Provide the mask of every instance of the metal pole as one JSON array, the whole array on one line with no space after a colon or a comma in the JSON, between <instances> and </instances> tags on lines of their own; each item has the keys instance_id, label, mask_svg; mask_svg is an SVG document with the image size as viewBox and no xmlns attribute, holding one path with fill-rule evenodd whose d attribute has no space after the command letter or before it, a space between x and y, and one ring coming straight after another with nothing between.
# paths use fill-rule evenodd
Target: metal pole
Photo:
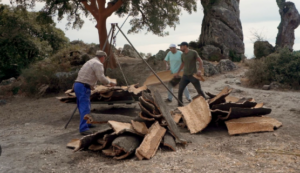
<instances>
[{"instance_id":1,"label":"metal pole","mask_svg":"<svg viewBox=\"0 0 300 173\"><path fill-rule=\"evenodd\" d=\"M128 42L139 56L144 62L152 72L163 85L173 96L182 106L183 104L174 94L163 82L156 73L146 61L146 60L142 58L140 54L135 48L123 32L118 26L117 24L116 26Z\"/></svg>"},{"instance_id":2,"label":"metal pole","mask_svg":"<svg viewBox=\"0 0 300 173\"><path fill-rule=\"evenodd\" d=\"M65 130L72 119L77 109L77 104L76 107L73 112L71 116L65 126Z\"/></svg>"}]
</instances>

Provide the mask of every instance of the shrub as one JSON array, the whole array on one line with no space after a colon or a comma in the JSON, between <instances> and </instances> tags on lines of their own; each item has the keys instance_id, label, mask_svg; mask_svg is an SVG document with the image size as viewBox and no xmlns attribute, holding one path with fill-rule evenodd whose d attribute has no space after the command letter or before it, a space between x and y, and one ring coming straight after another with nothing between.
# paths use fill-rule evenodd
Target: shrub
<instances>
[{"instance_id":1,"label":"shrub","mask_svg":"<svg viewBox=\"0 0 300 173\"><path fill-rule=\"evenodd\" d=\"M229 56L233 62L240 62L242 60L242 56L237 54L236 53L235 51L231 50L229 52Z\"/></svg>"},{"instance_id":2,"label":"shrub","mask_svg":"<svg viewBox=\"0 0 300 173\"><path fill-rule=\"evenodd\" d=\"M274 53L260 59L256 59L252 61L249 65L249 71L245 74L249 79L251 85L269 84L272 82L277 82L282 84L287 85L295 89L299 89L300 85L300 53L296 52L295 53L291 52L287 49L283 49L278 53Z\"/></svg>"}]
</instances>

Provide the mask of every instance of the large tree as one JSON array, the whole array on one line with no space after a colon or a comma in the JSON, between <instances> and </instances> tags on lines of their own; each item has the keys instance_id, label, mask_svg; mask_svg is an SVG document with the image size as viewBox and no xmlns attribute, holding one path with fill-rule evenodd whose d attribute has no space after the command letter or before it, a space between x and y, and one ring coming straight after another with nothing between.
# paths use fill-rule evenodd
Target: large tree
<instances>
[{"instance_id":1,"label":"large tree","mask_svg":"<svg viewBox=\"0 0 300 173\"><path fill-rule=\"evenodd\" d=\"M281 17L281 21L278 27L278 34L276 40L276 49L286 47L290 49L292 52L295 38L294 30L299 26L300 22L300 15L293 2L286 2L286 0L276 0L277 4L279 8L279 13Z\"/></svg>"},{"instance_id":2,"label":"large tree","mask_svg":"<svg viewBox=\"0 0 300 173\"><path fill-rule=\"evenodd\" d=\"M129 13L133 18L130 20L131 28L128 33L136 33L144 29L157 35L162 36L169 34L164 31L167 26L174 27L179 23L179 16L182 9L183 9L189 12L196 11L196 0L174 0L170 1L166 0L113 0L108 2L105 0L39 0L39 2L44 2L45 4L41 14L48 16L52 16L57 15L59 21L66 15L69 22L67 25L76 28L81 28L84 22L82 18L83 16L88 17L90 14L96 22L96 27L98 31L100 46L102 48L107 38L107 28L106 24L107 18L111 16L114 12L121 17ZM9 0L13 3L30 8L34 7L36 0ZM108 54L112 55L111 60L110 67L114 67L116 66L113 55L109 51L108 45L105 50Z\"/></svg>"}]
</instances>

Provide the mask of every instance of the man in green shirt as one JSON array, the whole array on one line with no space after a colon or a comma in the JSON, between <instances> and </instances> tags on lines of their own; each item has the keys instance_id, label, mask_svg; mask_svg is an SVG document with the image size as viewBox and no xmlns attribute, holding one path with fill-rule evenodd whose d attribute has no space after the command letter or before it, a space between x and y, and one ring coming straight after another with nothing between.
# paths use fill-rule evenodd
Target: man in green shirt
<instances>
[{"instance_id":1,"label":"man in green shirt","mask_svg":"<svg viewBox=\"0 0 300 173\"><path fill-rule=\"evenodd\" d=\"M177 76L179 76L179 72L184 68L184 72L179 85L178 98L180 102L178 102L178 106L183 106L182 103L182 97L183 91L188 84L192 83L199 95L203 96L206 100L206 97L204 93L201 88L200 81L194 77L193 76L195 73L197 76L201 76L201 70L203 67L203 62L198 53L194 50L189 49L188 44L187 42L183 42L177 46L180 46L180 50L183 52L181 56L182 63L176 75ZM199 63L199 67L197 71L197 68L197 60Z\"/></svg>"},{"instance_id":2,"label":"man in green shirt","mask_svg":"<svg viewBox=\"0 0 300 173\"><path fill-rule=\"evenodd\" d=\"M170 50L166 56L164 60L166 65L166 70L170 70L171 72L171 74L176 74L178 71L180 67L182 62L181 58L182 52L177 50L175 44L172 44L169 46ZM185 95L186 98L190 103L191 99L191 98L187 87L186 87L183 92ZM168 93L168 97L166 100L166 102L172 102L172 98L173 98L172 94L169 91ZM168 84L168 88L173 92L173 87L169 82ZM170 67L169 65L170 63Z\"/></svg>"}]
</instances>

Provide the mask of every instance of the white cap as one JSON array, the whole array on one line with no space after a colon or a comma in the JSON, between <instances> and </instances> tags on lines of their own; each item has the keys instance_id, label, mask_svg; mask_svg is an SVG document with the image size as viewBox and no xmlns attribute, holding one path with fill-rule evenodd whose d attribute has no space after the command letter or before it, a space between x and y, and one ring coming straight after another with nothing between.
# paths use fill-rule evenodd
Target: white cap
<instances>
[{"instance_id":1,"label":"white cap","mask_svg":"<svg viewBox=\"0 0 300 173\"><path fill-rule=\"evenodd\" d=\"M170 44L169 48L176 48L176 45L174 44Z\"/></svg>"}]
</instances>

